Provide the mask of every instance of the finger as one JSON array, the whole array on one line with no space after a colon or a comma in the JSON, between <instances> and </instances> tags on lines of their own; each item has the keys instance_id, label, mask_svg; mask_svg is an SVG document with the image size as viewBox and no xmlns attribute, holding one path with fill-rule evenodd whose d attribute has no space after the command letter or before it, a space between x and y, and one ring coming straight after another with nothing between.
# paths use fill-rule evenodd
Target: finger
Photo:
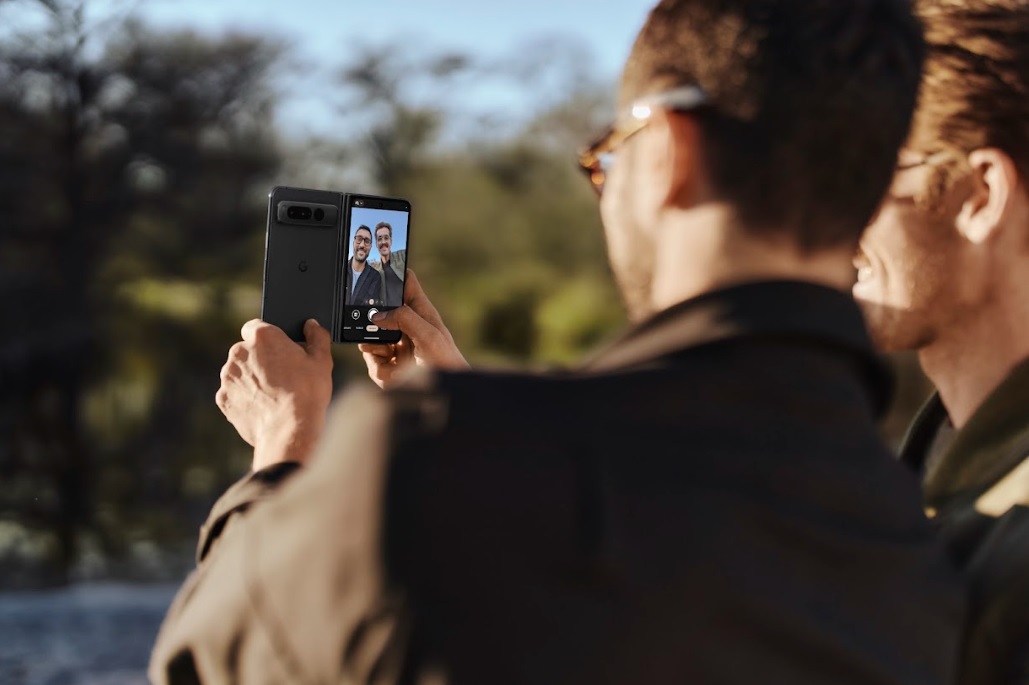
<instances>
[{"instance_id":1,"label":"finger","mask_svg":"<svg viewBox=\"0 0 1029 685\"><path fill-rule=\"evenodd\" d=\"M439 330L427 321L410 307L405 305L387 312L378 312L372 320L381 328L388 330L398 330L410 337L416 346L425 345L440 335Z\"/></svg>"},{"instance_id":2,"label":"finger","mask_svg":"<svg viewBox=\"0 0 1029 685\"><path fill-rule=\"evenodd\" d=\"M424 319L438 329L446 329L439 313L426 294L413 270L407 268L405 277L404 302Z\"/></svg>"},{"instance_id":3,"label":"finger","mask_svg":"<svg viewBox=\"0 0 1029 685\"><path fill-rule=\"evenodd\" d=\"M404 303L409 305L412 300L425 297L425 293L413 269L407 268L405 276Z\"/></svg>"},{"instance_id":4,"label":"finger","mask_svg":"<svg viewBox=\"0 0 1029 685\"><path fill-rule=\"evenodd\" d=\"M234 344L229 350L226 363L233 362L242 364L248 360L250 353L247 344L241 341Z\"/></svg>"},{"instance_id":5,"label":"finger","mask_svg":"<svg viewBox=\"0 0 1029 685\"><path fill-rule=\"evenodd\" d=\"M230 359L223 366L220 371L219 377L223 385L228 382L241 378L243 374L241 368L235 361Z\"/></svg>"},{"instance_id":6,"label":"finger","mask_svg":"<svg viewBox=\"0 0 1029 685\"><path fill-rule=\"evenodd\" d=\"M358 345L358 349L364 354L370 354L388 360L394 358L396 353L394 344L376 344L362 343Z\"/></svg>"},{"instance_id":7,"label":"finger","mask_svg":"<svg viewBox=\"0 0 1029 685\"><path fill-rule=\"evenodd\" d=\"M393 359L388 360L370 353L366 352L362 355L367 366L369 377L380 387L385 387L389 382L396 368L396 363Z\"/></svg>"},{"instance_id":8,"label":"finger","mask_svg":"<svg viewBox=\"0 0 1029 685\"><path fill-rule=\"evenodd\" d=\"M394 360L391 358L387 358L375 355L371 353L365 352L362 356L370 373L375 369L384 366L393 364Z\"/></svg>"},{"instance_id":9,"label":"finger","mask_svg":"<svg viewBox=\"0 0 1029 685\"><path fill-rule=\"evenodd\" d=\"M216 404L223 414L226 414L229 407L229 392L222 386L216 393L215 400Z\"/></svg>"},{"instance_id":10,"label":"finger","mask_svg":"<svg viewBox=\"0 0 1029 685\"><path fill-rule=\"evenodd\" d=\"M259 336L261 337L278 334L285 337L285 333L275 326L259 319L253 319L246 322L241 329L241 336L245 342L254 342Z\"/></svg>"},{"instance_id":11,"label":"finger","mask_svg":"<svg viewBox=\"0 0 1029 685\"><path fill-rule=\"evenodd\" d=\"M394 358L399 366L400 365L413 359L413 344L411 339L408 335L404 334L399 342L393 345L394 349Z\"/></svg>"},{"instance_id":12,"label":"finger","mask_svg":"<svg viewBox=\"0 0 1029 685\"><path fill-rule=\"evenodd\" d=\"M425 320L408 306L403 306L397 309L377 314L375 318L381 327L388 329L399 329L403 334L400 341L394 345L394 356L398 365L402 365L414 359L416 354L427 363L440 366L445 366L453 355L452 349L456 350L451 339L441 330Z\"/></svg>"},{"instance_id":13,"label":"finger","mask_svg":"<svg viewBox=\"0 0 1029 685\"><path fill-rule=\"evenodd\" d=\"M306 342L304 346L309 356L321 358L331 357L331 336L328 330L321 326L314 318L306 320L304 327L305 338Z\"/></svg>"},{"instance_id":14,"label":"finger","mask_svg":"<svg viewBox=\"0 0 1029 685\"><path fill-rule=\"evenodd\" d=\"M260 319L252 319L244 323L241 329L241 337L245 340L252 339L254 329L265 323Z\"/></svg>"}]
</instances>

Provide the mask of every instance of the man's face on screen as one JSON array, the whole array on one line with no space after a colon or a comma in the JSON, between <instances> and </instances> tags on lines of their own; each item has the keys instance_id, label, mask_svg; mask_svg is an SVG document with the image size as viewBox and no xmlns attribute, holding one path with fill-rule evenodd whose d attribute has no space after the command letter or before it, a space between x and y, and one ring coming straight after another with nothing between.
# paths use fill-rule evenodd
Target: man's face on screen
<instances>
[{"instance_id":1,"label":"man's face on screen","mask_svg":"<svg viewBox=\"0 0 1029 685\"><path fill-rule=\"evenodd\" d=\"M371 245L371 233L365 230L359 230L355 233L354 242L354 259L361 263L365 262L369 254Z\"/></svg>"},{"instance_id":2,"label":"man's face on screen","mask_svg":"<svg viewBox=\"0 0 1029 685\"><path fill-rule=\"evenodd\" d=\"M391 237L388 228L381 228L376 231L376 243L378 251L383 260L388 261L391 253Z\"/></svg>"}]
</instances>

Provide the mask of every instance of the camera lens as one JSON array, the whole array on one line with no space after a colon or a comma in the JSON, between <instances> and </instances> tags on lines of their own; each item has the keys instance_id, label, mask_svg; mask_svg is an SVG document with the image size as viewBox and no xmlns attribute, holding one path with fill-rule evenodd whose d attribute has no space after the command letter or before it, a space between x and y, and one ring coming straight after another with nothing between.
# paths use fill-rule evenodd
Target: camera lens
<instances>
[{"instance_id":1,"label":"camera lens","mask_svg":"<svg viewBox=\"0 0 1029 685\"><path fill-rule=\"evenodd\" d=\"M314 220L321 221L324 217L324 210L320 208L316 208L314 211Z\"/></svg>"},{"instance_id":2,"label":"camera lens","mask_svg":"<svg viewBox=\"0 0 1029 685\"><path fill-rule=\"evenodd\" d=\"M287 217L295 219L296 217L297 219L297 212L298 208L296 207L291 207L293 206L287 208Z\"/></svg>"}]
</instances>

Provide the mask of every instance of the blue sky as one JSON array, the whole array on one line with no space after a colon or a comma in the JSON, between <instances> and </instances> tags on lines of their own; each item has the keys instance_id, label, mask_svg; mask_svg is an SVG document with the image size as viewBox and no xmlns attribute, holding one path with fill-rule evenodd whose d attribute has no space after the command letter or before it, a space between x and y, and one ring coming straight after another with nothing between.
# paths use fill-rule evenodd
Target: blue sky
<instances>
[{"instance_id":1,"label":"blue sky","mask_svg":"<svg viewBox=\"0 0 1029 685\"><path fill-rule=\"evenodd\" d=\"M262 35L285 43L290 49L290 59L275 86L282 94L278 111L281 132L297 141L312 136L334 137L339 120L340 93L332 91L341 66L364 47L388 46L411 60L449 50L466 53L484 65L537 58L557 73L562 69L560 49L585 50L585 55L575 62L595 81L613 86L637 32L655 0L522 0L513 4L491 0L207 0L87 0L87 26L102 27L113 19L136 15L151 27L194 30L209 35L240 32ZM512 121L525 120L564 86L548 82L546 75L516 79L490 73L445 94L458 109L467 104L469 109L503 113ZM32 0L0 1L0 25L21 28L40 26L44 15ZM421 98L440 96L434 90Z\"/></svg>"},{"instance_id":2,"label":"blue sky","mask_svg":"<svg viewBox=\"0 0 1029 685\"><path fill-rule=\"evenodd\" d=\"M344 54L349 41L388 39L401 36L446 48L462 49L479 56L514 48L528 38L546 34L563 34L582 40L596 51L598 69L615 74L626 56L637 31L655 0L628 0L599 3L594 0L524 0L512 4L485 0L244 0L148 0L135 5L140 15L170 26L188 26L217 30L232 29L294 38L306 54L316 57L332 57Z\"/></svg>"},{"instance_id":3,"label":"blue sky","mask_svg":"<svg viewBox=\"0 0 1029 685\"><path fill-rule=\"evenodd\" d=\"M505 4L491 0L195 0L93 0L99 13L109 6L134 7L137 14L152 24L172 28L192 28L208 34L240 30L285 40L292 46L293 55L302 65L303 80L291 77L284 87L289 95L280 110L280 121L290 130L301 135L327 133L333 125L335 109L326 102L324 88L347 58L349 47L389 44L415 55L438 50L459 50L486 62L525 55L526 51L546 50L548 42L559 45L566 41L584 46L590 54L589 72L614 84L638 30L655 0L632 0L597 2L593 0L524 0ZM475 102L530 112L532 84L500 83L478 87Z\"/></svg>"}]
</instances>

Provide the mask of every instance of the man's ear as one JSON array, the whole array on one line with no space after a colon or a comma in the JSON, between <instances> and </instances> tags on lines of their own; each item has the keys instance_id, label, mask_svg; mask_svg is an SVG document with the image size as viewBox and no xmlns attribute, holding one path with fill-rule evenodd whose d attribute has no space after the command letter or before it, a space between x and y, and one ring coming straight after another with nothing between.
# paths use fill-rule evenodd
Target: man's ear
<instances>
[{"instance_id":1,"label":"man's ear","mask_svg":"<svg viewBox=\"0 0 1029 685\"><path fill-rule=\"evenodd\" d=\"M997 148L982 148L971 152L967 159L972 169L971 180L972 187L969 195L962 205L956 220L956 228L970 243L981 244L992 238L1008 221L1015 209L1014 205L1019 186L1019 178L1017 168L1009 155Z\"/></svg>"},{"instance_id":2,"label":"man's ear","mask_svg":"<svg viewBox=\"0 0 1029 685\"><path fill-rule=\"evenodd\" d=\"M690 207L699 202L704 188L700 149L700 129L694 117L657 108L652 115L651 120L644 134L650 148L647 158L652 160L652 177L657 183L660 202L665 206Z\"/></svg>"}]
</instances>

